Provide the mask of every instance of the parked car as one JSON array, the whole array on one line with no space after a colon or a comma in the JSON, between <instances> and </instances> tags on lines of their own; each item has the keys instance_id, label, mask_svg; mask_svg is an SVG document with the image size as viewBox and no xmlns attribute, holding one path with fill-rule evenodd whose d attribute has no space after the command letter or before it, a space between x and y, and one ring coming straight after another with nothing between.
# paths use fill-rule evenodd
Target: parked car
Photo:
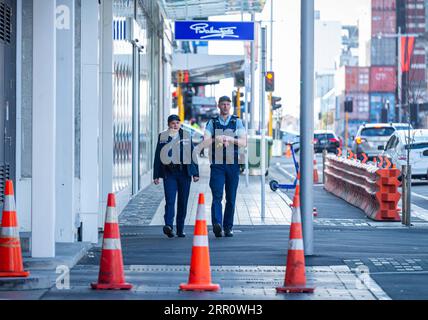
<instances>
[{"instance_id":1,"label":"parked car","mask_svg":"<svg viewBox=\"0 0 428 320\"><path fill-rule=\"evenodd\" d=\"M333 131L329 130L315 130L314 133L314 152L317 153L322 153L324 149L331 153L336 153L337 148L341 147L340 146L340 141L338 137Z\"/></svg>"},{"instance_id":2,"label":"parked car","mask_svg":"<svg viewBox=\"0 0 428 320\"><path fill-rule=\"evenodd\" d=\"M379 155L382 154L384 147L386 143L395 131L404 132L409 129L409 125L404 123L403 124L393 123L377 123L375 124L365 124L360 127L356 135L352 145L352 151L360 158L362 157L362 153L365 153L370 160Z\"/></svg>"},{"instance_id":3,"label":"parked car","mask_svg":"<svg viewBox=\"0 0 428 320\"><path fill-rule=\"evenodd\" d=\"M412 173L412 178L421 178L428 179L428 130L417 129L417 130L410 130L410 140L407 131L402 130L394 132L387 142L382 155L388 157L393 165L394 163L401 170L401 166L407 164L407 156L409 151L409 157Z\"/></svg>"}]
</instances>

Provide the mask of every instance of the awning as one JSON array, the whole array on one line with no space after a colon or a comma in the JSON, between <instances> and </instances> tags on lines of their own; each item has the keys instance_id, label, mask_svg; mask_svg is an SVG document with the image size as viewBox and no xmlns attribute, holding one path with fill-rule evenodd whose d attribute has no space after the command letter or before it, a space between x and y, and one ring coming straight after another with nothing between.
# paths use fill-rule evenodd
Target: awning
<instances>
[{"instance_id":1,"label":"awning","mask_svg":"<svg viewBox=\"0 0 428 320\"><path fill-rule=\"evenodd\" d=\"M229 14L238 14L242 11L244 13L251 13L253 12L258 13L262 11L267 0L162 0L158 3L162 5L168 18L174 20L179 20L199 18L224 15Z\"/></svg>"}]
</instances>

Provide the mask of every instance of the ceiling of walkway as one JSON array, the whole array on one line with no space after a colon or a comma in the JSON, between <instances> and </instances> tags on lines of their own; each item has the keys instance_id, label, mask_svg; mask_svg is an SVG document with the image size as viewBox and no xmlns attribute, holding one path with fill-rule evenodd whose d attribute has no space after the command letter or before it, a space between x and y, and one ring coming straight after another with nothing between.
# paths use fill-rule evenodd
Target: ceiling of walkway
<instances>
[{"instance_id":1,"label":"ceiling of walkway","mask_svg":"<svg viewBox=\"0 0 428 320\"><path fill-rule=\"evenodd\" d=\"M233 14L248 13L254 12L257 13L262 11L267 0L161 0L160 2L163 6L168 18L174 20L179 20L209 17L210 16L217 16Z\"/></svg>"}]
</instances>

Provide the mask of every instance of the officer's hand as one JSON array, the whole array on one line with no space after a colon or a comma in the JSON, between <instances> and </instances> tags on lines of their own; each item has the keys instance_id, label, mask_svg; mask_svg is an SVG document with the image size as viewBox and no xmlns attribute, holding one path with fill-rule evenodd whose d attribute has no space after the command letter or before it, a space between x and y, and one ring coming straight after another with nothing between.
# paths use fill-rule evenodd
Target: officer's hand
<instances>
[{"instance_id":1,"label":"officer's hand","mask_svg":"<svg viewBox=\"0 0 428 320\"><path fill-rule=\"evenodd\" d=\"M160 183L160 179L155 179L154 182L155 185L159 185Z\"/></svg>"},{"instance_id":2,"label":"officer's hand","mask_svg":"<svg viewBox=\"0 0 428 320\"><path fill-rule=\"evenodd\" d=\"M194 178L193 176L193 180L195 183L199 181L200 179L200 178L195 176Z\"/></svg>"}]
</instances>

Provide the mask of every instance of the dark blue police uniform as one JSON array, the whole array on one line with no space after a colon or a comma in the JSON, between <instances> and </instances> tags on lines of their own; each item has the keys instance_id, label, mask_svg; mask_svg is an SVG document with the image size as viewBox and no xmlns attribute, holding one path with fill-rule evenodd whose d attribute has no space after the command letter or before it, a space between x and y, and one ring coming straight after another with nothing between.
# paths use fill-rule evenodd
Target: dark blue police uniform
<instances>
[{"instance_id":1,"label":"dark blue police uniform","mask_svg":"<svg viewBox=\"0 0 428 320\"><path fill-rule=\"evenodd\" d=\"M221 237L221 226L223 226L226 236L232 236L237 190L239 183L240 170L239 159L239 148L235 143L228 148L221 146L217 146L215 141L216 135L216 131L220 130L225 135L233 136L237 140L237 124L240 119L235 116L231 116L229 122L222 124L219 117L214 117L209 125L212 132L212 137L213 141L210 154L211 158L211 164L210 187L212 192L213 200L211 209L212 221L214 232L217 237ZM225 190L226 196L226 203L223 220L222 214L222 210L223 190ZM233 133L231 135L226 133Z\"/></svg>"},{"instance_id":2,"label":"dark blue police uniform","mask_svg":"<svg viewBox=\"0 0 428 320\"><path fill-rule=\"evenodd\" d=\"M171 137L168 130L160 134L159 137L155 154L153 176L153 180L163 178L164 190L166 203L165 206L165 226L171 227L171 233L163 231L169 236L173 237L173 231L172 233L175 211L175 200L178 193L176 224L177 236L184 236L184 225L187 212L187 207L192 177L199 177L199 172L198 165L189 155L193 155L193 146L190 137L184 137L184 133L181 128L178 133L178 137ZM161 158L167 153L169 158L173 158L173 151L179 151L179 160L177 159L168 164L163 163ZM185 156L187 159L184 161Z\"/></svg>"}]
</instances>

